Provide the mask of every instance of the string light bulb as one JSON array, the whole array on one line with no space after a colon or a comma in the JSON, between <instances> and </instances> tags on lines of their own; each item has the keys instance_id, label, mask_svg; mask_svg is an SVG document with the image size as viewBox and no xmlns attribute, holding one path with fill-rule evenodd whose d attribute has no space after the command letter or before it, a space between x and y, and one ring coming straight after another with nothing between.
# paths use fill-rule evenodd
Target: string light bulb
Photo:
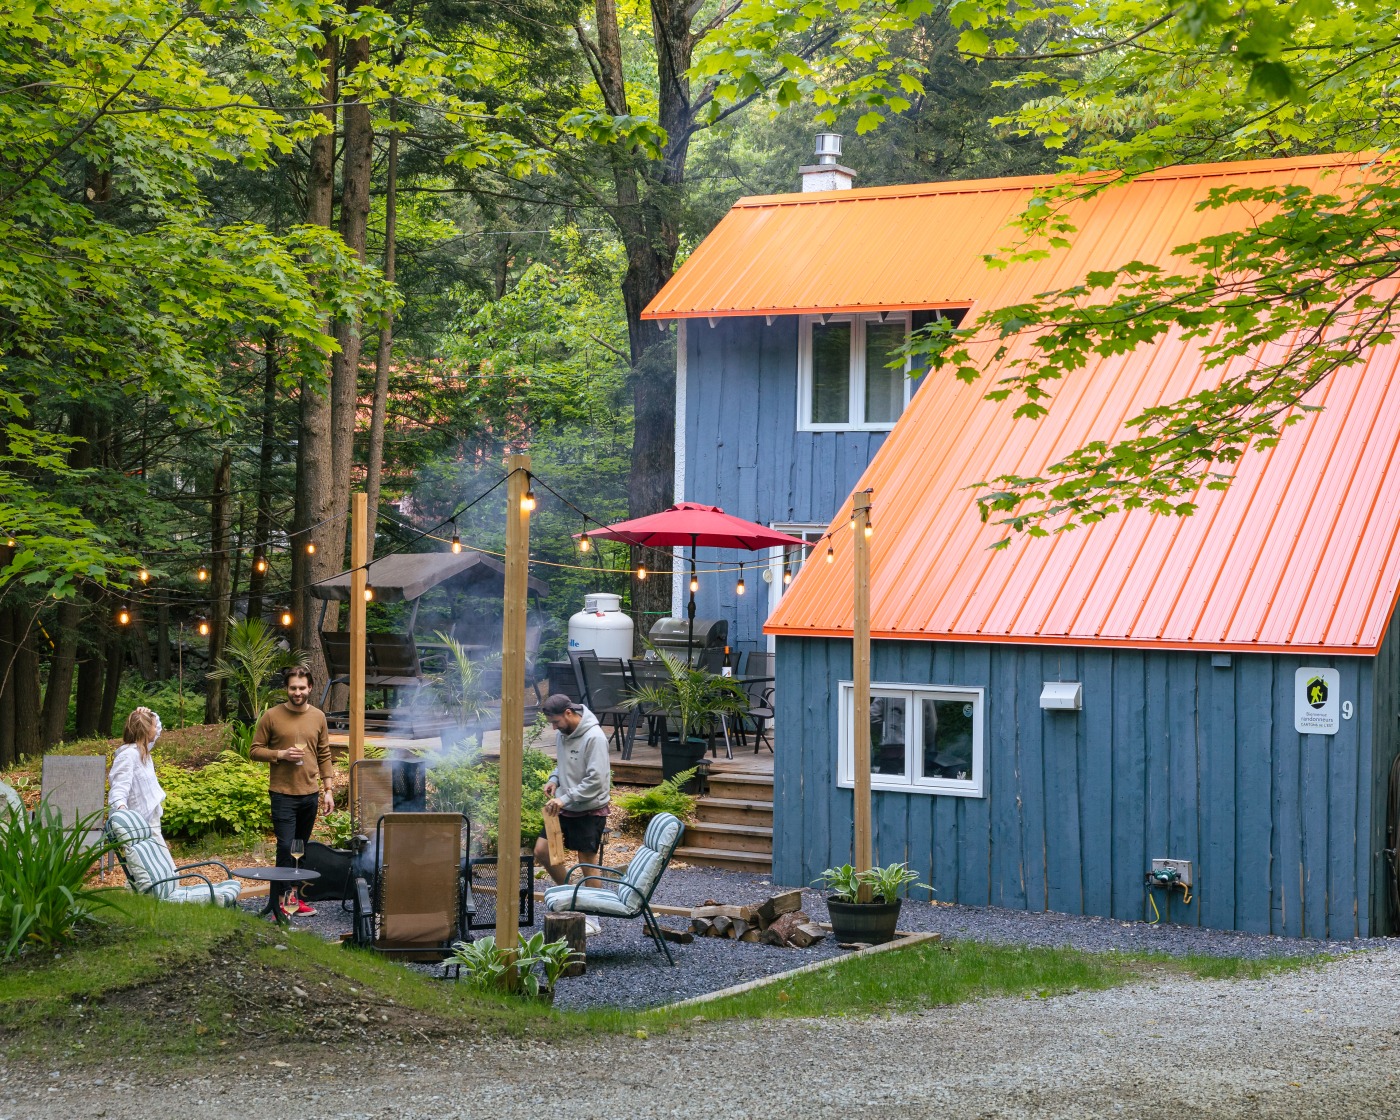
<instances>
[{"instance_id":1,"label":"string light bulb","mask_svg":"<svg viewBox=\"0 0 1400 1120\"><path fill-rule=\"evenodd\" d=\"M138 580L143 584L147 583L150 578L150 571L144 567L138 570L137 576Z\"/></svg>"},{"instance_id":2,"label":"string light bulb","mask_svg":"<svg viewBox=\"0 0 1400 1120\"><path fill-rule=\"evenodd\" d=\"M864 535L868 540L873 534L873 523L867 522L864 527Z\"/></svg>"},{"instance_id":3,"label":"string light bulb","mask_svg":"<svg viewBox=\"0 0 1400 1120\"><path fill-rule=\"evenodd\" d=\"M852 531L854 531L856 527L856 516L854 511L851 516L849 526Z\"/></svg>"},{"instance_id":4,"label":"string light bulb","mask_svg":"<svg viewBox=\"0 0 1400 1120\"><path fill-rule=\"evenodd\" d=\"M207 620L201 619L198 623L197 628L199 635L207 637L210 632L210 626Z\"/></svg>"},{"instance_id":5,"label":"string light bulb","mask_svg":"<svg viewBox=\"0 0 1400 1120\"><path fill-rule=\"evenodd\" d=\"M581 535L579 542L578 549L580 553L586 553L590 551L591 543L590 538L585 535Z\"/></svg>"},{"instance_id":6,"label":"string light bulb","mask_svg":"<svg viewBox=\"0 0 1400 1120\"><path fill-rule=\"evenodd\" d=\"M741 575L737 580L736 589L736 594L741 596L744 595L746 590L745 581Z\"/></svg>"},{"instance_id":7,"label":"string light bulb","mask_svg":"<svg viewBox=\"0 0 1400 1120\"><path fill-rule=\"evenodd\" d=\"M792 572L790 569L786 569L783 573L782 580L783 585L786 586L790 584L792 580Z\"/></svg>"},{"instance_id":8,"label":"string light bulb","mask_svg":"<svg viewBox=\"0 0 1400 1120\"><path fill-rule=\"evenodd\" d=\"M528 487L521 501L521 508L525 513L533 512L536 508L536 498L532 487Z\"/></svg>"},{"instance_id":9,"label":"string light bulb","mask_svg":"<svg viewBox=\"0 0 1400 1120\"><path fill-rule=\"evenodd\" d=\"M209 573L207 567L202 566L197 570L196 577L199 582L206 582L209 578Z\"/></svg>"},{"instance_id":10,"label":"string light bulb","mask_svg":"<svg viewBox=\"0 0 1400 1120\"><path fill-rule=\"evenodd\" d=\"M645 581L647 577L647 570L644 564L639 564L636 570L636 579L639 581Z\"/></svg>"},{"instance_id":11,"label":"string light bulb","mask_svg":"<svg viewBox=\"0 0 1400 1120\"><path fill-rule=\"evenodd\" d=\"M699 582L696 576L692 575L689 581L689 590L696 593L699 589Z\"/></svg>"},{"instance_id":12,"label":"string light bulb","mask_svg":"<svg viewBox=\"0 0 1400 1120\"><path fill-rule=\"evenodd\" d=\"M6 542L8 547L13 548L17 546L17 541L15 537L11 536L7 536Z\"/></svg>"},{"instance_id":13,"label":"string light bulb","mask_svg":"<svg viewBox=\"0 0 1400 1120\"><path fill-rule=\"evenodd\" d=\"M268 562L265 556L259 551L255 556L253 566L255 571L260 574L266 573L268 569Z\"/></svg>"},{"instance_id":14,"label":"string light bulb","mask_svg":"<svg viewBox=\"0 0 1400 1120\"><path fill-rule=\"evenodd\" d=\"M285 628L291 627L293 620L293 614L288 610L284 610L280 616L280 623Z\"/></svg>"},{"instance_id":15,"label":"string light bulb","mask_svg":"<svg viewBox=\"0 0 1400 1120\"><path fill-rule=\"evenodd\" d=\"M372 587L367 585L364 591L364 599L366 603L373 601L374 597L374 590Z\"/></svg>"},{"instance_id":16,"label":"string light bulb","mask_svg":"<svg viewBox=\"0 0 1400 1120\"><path fill-rule=\"evenodd\" d=\"M305 551L307 555L313 555L317 552L317 547L314 541L308 541L305 547Z\"/></svg>"},{"instance_id":17,"label":"string light bulb","mask_svg":"<svg viewBox=\"0 0 1400 1120\"><path fill-rule=\"evenodd\" d=\"M829 544L826 553L826 561L829 565L834 562L834 550L833 546Z\"/></svg>"},{"instance_id":18,"label":"string light bulb","mask_svg":"<svg viewBox=\"0 0 1400 1120\"><path fill-rule=\"evenodd\" d=\"M119 625L124 626L128 625L131 620L130 612L126 608L122 608L117 615L117 621Z\"/></svg>"},{"instance_id":19,"label":"string light bulb","mask_svg":"<svg viewBox=\"0 0 1400 1120\"><path fill-rule=\"evenodd\" d=\"M453 527L453 531L451 539L451 551L455 554L460 554L462 550L462 542L454 520Z\"/></svg>"}]
</instances>

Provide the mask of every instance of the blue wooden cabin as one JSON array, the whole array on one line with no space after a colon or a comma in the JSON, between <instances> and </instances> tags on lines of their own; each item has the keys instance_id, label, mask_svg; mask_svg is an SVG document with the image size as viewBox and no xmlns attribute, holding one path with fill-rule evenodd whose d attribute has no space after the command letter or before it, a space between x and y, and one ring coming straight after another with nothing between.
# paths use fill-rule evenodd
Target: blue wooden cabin
<instances>
[{"instance_id":1,"label":"blue wooden cabin","mask_svg":"<svg viewBox=\"0 0 1400 1120\"><path fill-rule=\"evenodd\" d=\"M1227 491L1202 491L1193 517L1118 514L1090 527L991 549L1005 531L980 522L970 484L1006 473L1037 473L1092 438L1109 439L1144 408L1214 382L1196 341L1167 338L1133 353L1091 363L1062 384L1045 420L1017 421L980 386L886 369L890 351L922 320L1004 306L1132 259L1169 261L1172 247L1247 218L1196 208L1209 189L1226 183L1309 183L1365 174L1340 157L1174 168L1079 204L1072 248L994 271L982 259L1009 242L1008 223L1047 182L1032 178L856 190L828 166L816 191L739 201L647 311L656 320L679 320L676 494L819 541L788 588L776 558L767 583L751 568L741 598L733 572L701 577L700 614L734 620L736 645L777 647L774 879L799 884L852 857L851 550L847 525L852 490L872 490L872 776L877 860L905 860L949 902L1151 919L1269 933L1344 938L1394 932L1386 796L1400 745L1400 644L1394 616L1400 581L1400 347L1382 346L1317 389L1312 412L1273 448L1244 456ZM1192 890L1146 885L1155 859L1188 863ZM1026 353L1019 339L1004 362Z\"/></svg>"}]
</instances>

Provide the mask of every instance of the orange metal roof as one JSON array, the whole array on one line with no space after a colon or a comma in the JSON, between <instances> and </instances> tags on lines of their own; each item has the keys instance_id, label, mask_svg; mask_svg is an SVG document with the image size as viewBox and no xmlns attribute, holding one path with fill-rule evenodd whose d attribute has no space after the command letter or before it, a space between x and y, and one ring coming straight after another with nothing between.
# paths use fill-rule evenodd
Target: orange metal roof
<instances>
[{"instance_id":1,"label":"orange metal roof","mask_svg":"<svg viewBox=\"0 0 1400 1120\"><path fill-rule=\"evenodd\" d=\"M969 483L1007 473L1036 474L1088 440L1114 437L1125 421L1153 402L1178 398L1220 380L1221 371L1202 371L1198 343L1172 337L1129 354L1093 362L1061 384L1047 418L1015 421L1012 406L983 400L989 380L969 387L948 376L928 378L856 487L873 489L872 636L882 637L1361 654L1378 650L1400 586L1400 343L1376 348L1365 363L1332 376L1308 402L1326 406L1287 430L1277 447L1241 457L1229 490L1202 492L1195 515L1180 519L1136 511L1045 539L1017 539L1004 551L989 550L1004 531L980 523ZM1048 262L1012 266L976 292L991 307L1082 276L1087 259L1110 265L1133 259L1164 260L1168 249L1216 227L1218 218L1191 210L1204 186L1187 169L1105 194L1080 221L1074 249ZM820 545L769 619L768 633L847 636L851 625L849 503L832 524L838 564L824 564ZM976 259L975 242L994 243L1006 210L987 215L979 231L928 210L928 224L958 230L963 253ZM1248 178L1311 178L1326 160L1244 165Z\"/></svg>"},{"instance_id":2,"label":"orange metal roof","mask_svg":"<svg viewBox=\"0 0 1400 1120\"><path fill-rule=\"evenodd\" d=\"M1227 182L1258 186L1291 181L1332 188L1338 180L1324 171L1358 163L1362 157L1321 156L1294 160L1183 166L1150 175L1068 210L1079 231L1071 249L1011 270L990 270L982 258L1015 242L1018 234L1007 226L1037 192L1057 181L1052 175L744 198L738 201L643 312L643 318L658 319L962 306L995 300L998 305L1081 280L1087 271L1142 259L1162 258L1176 243L1234 226L1245 218L1238 209L1195 214L1193 206L1210 188Z\"/></svg>"}]
</instances>

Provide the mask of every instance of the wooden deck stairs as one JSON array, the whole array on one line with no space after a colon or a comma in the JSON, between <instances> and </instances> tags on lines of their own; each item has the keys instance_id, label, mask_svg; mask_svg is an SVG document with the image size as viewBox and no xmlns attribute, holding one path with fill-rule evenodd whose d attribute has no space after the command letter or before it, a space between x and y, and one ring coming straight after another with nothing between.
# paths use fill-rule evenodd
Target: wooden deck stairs
<instances>
[{"instance_id":1,"label":"wooden deck stairs","mask_svg":"<svg viewBox=\"0 0 1400 1120\"><path fill-rule=\"evenodd\" d=\"M751 872L770 873L772 865L773 783L772 774L716 770L710 774L708 794L698 799L694 822L686 827L682 846L675 851L676 858L688 864Z\"/></svg>"}]
</instances>

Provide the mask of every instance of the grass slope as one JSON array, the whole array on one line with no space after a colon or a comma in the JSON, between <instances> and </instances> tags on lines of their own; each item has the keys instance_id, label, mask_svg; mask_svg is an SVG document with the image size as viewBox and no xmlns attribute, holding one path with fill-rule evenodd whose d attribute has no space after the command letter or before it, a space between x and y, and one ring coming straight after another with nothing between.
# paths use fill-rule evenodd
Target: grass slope
<instances>
[{"instance_id":1,"label":"grass slope","mask_svg":"<svg viewBox=\"0 0 1400 1120\"><path fill-rule=\"evenodd\" d=\"M1261 961L1193 959L949 942L858 959L697 1007L637 1013L606 1009L560 1014L547 1007L472 994L465 985L444 983L372 954L350 951L309 934L284 932L245 914L199 906L174 906L124 894L122 909L64 953L0 968L0 1051L17 1060L89 1062L113 1053L140 1054L150 1060L235 1054L275 1046L326 1046L329 1053L357 1052L368 1044L405 1046L496 1037L564 1038L672 1030L700 1020L867 1014L911 1010L993 996L1047 997L1161 976L1251 978L1317 961L1290 957Z\"/></svg>"}]
</instances>

